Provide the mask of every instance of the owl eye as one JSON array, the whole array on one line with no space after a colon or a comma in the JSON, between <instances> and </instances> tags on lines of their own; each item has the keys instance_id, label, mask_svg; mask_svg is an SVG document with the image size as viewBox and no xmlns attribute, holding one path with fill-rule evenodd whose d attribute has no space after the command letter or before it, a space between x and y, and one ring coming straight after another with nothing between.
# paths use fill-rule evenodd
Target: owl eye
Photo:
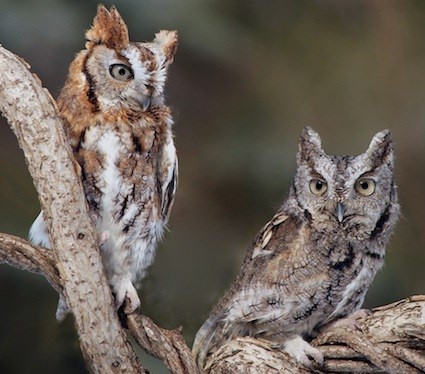
<instances>
[{"instance_id":1,"label":"owl eye","mask_svg":"<svg viewBox=\"0 0 425 374\"><path fill-rule=\"evenodd\" d=\"M112 64L114 65L110 65L109 70L112 77L120 81L127 81L133 78L134 76L133 72L131 68L123 64Z\"/></svg>"},{"instance_id":2,"label":"owl eye","mask_svg":"<svg viewBox=\"0 0 425 374\"><path fill-rule=\"evenodd\" d=\"M374 180L370 178L361 178L356 181L355 185L355 189L360 195L365 196L369 196L373 194L375 190L376 186L376 184Z\"/></svg>"},{"instance_id":3,"label":"owl eye","mask_svg":"<svg viewBox=\"0 0 425 374\"><path fill-rule=\"evenodd\" d=\"M323 195L327 190L327 183L324 181L320 179L314 179L310 181L309 188L310 186L310 191L315 195Z\"/></svg>"}]
</instances>

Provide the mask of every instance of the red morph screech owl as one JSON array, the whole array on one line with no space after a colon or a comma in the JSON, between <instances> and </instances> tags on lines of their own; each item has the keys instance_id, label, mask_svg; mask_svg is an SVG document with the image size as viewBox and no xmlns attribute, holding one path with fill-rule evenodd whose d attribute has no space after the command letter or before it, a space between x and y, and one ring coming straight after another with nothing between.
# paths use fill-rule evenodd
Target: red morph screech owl
<instances>
[{"instance_id":1,"label":"red morph screech owl","mask_svg":"<svg viewBox=\"0 0 425 374\"><path fill-rule=\"evenodd\" d=\"M157 245L163 234L173 203L177 183L178 167L172 131L173 122L170 108L165 105L163 92L169 66L173 61L177 46L177 33L173 31L159 31L152 42L129 42L128 28L114 6L109 11L103 6L99 6L91 28L86 33L86 48L78 53L70 66L67 80L58 99L58 105L74 155L81 168L81 177L88 205L100 238L100 249L107 277L115 297L117 309L128 299L124 312L132 313L139 307L140 301L135 287L145 275L148 268L153 262ZM42 211L30 228L30 240L35 244L50 247ZM66 303L61 298L56 317L62 318L66 310Z\"/></svg>"}]
</instances>

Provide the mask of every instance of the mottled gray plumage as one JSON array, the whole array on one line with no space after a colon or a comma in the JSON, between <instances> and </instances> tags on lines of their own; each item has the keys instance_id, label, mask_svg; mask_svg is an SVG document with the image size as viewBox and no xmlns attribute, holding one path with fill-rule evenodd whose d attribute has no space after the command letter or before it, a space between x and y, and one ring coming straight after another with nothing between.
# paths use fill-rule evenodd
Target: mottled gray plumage
<instances>
[{"instance_id":1,"label":"mottled gray plumage","mask_svg":"<svg viewBox=\"0 0 425 374\"><path fill-rule=\"evenodd\" d=\"M376 134L366 152L356 157L348 156L329 156L323 152L319 135L310 128L306 128L301 136L297 158L297 170L288 197L271 221L267 223L254 240L247 253L239 275L224 297L218 302L209 318L197 333L193 350L202 366L205 362L206 357L231 338L247 335L270 340L277 343L302 363L311 365L310 359L321 362L321 353L302 339L315 329L348 315L360 308L366 293L376 273L383 266L385 248L399 215L396 186L393 178L394 160L393 144L390 132L386 130Z\"/></svg>"}]
</instances>

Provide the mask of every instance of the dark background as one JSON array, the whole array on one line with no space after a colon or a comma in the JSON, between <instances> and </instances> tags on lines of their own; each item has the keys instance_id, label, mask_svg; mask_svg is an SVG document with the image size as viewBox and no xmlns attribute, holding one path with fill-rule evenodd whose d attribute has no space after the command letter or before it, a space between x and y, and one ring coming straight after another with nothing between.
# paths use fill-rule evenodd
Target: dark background
<instances>
[{"instance_id":1,"label":"dark background","mask_svg":"<svg viewBox=\"0 0 425 374\"><path fill-rule=\"evenodd\" d=\"M423 210L425 203L425 2L420 0L328 1L299 0L289 1L220 0L214 1L117 0L115 4L127 23L132 41L151 40L158 29L177 29L181 42L167 85L168 102L174 110L176 142L180 161L180 181L168 233L141 291L142 311L163 327L172 328L182 324L189 345L213 303L223 292L238 272L245 250L256 233L273 214L287 193L294 169L298 139L302 128L308 124L319 132L328 153L358 154L364 151L377 131L387 127L394 132L397 158L396 172L403 215L387 252L386 265L376 278L367 297L366 306L371 307L424 292L425 223ZM57 296L43 278L0 265L0 373L85 373L71 317L61 324L55 323L54 314ZM96 1L36 1L0 0L0 44L26 59L55 98L65 79L69 63L84 44L84 31L89 27L96 12ZM39 204L21 152L6 122L1 118L0 134L0 231L26 237L29 226L39 211ZM153 373L167 373L155 360L148 360Z\"/></svg>"}]
</instances>

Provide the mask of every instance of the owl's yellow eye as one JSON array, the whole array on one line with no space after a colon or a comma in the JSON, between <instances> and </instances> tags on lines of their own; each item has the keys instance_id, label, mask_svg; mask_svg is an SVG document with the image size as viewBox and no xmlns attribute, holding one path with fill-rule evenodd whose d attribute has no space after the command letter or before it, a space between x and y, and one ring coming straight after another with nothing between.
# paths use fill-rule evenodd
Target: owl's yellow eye
<instances>
[{"instance_id":1,"label":"owl's yellow eye","mask_svg":"<svg viewBox=\"0 0 425 374\"><path fill-rule=\"evenodd\" d=\"M315 195L323 195L327 190L327 184L324 180L318 179L314 179L310 181L309 187L311 192Z\"/></svg>"},{"instance_id":2,"label":"owl's yellow eye","mask_svg":"<svg viewBox=\"0 0 425 374\"><path fill-rule=\"evenodd\" d=\"M127 81L133 78L134 76L133 72L131 68L123 64L114 64L109 67L110 75L111 73L112 77L120 81Z\"/></svg>"},{"instance_id":3,"label":"owl's yellow eye","mask_svg":"<svg viewBox=\"0 0 425 374\"><path fill-rule=\"evenodd\" d=\"M376 184L374 180L370 178L361 178L356 181L355 185L355 189L360 195L365 196L369 196L373 194L376 188Z\"/></svg>"}]
</instances>

